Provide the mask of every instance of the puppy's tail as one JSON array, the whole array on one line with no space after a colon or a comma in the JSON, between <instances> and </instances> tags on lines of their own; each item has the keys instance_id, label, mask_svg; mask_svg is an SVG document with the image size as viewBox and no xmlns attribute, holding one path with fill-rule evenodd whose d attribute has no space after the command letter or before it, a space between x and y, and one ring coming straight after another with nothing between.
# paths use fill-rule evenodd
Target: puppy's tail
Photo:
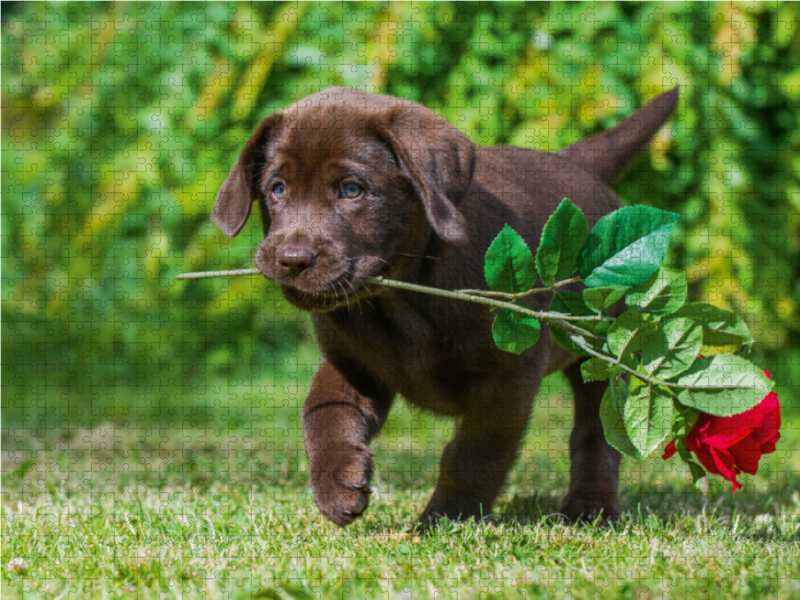
<instances>
[{"instance_id":1,"label":"puppy's tail","mask_svg":"<svg viewBox=\"0 0 800 600\"><path fill-rule=\"evenodd\" d=\"M679 88L677 87L652 100L646 105L612 129L588 137L559 151L558 155L576 162L603 182L610 183L620 177L674 110L679 96Z\"/></svg>"}]
</instances>

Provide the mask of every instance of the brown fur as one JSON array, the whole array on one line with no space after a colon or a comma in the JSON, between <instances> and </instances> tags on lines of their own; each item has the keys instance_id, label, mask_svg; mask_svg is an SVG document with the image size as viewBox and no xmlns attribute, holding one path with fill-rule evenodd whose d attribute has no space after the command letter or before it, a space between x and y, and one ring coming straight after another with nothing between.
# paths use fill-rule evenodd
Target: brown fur
<instances>
[{"instance_id":1,"label":"brown fur","mask_svg":"<svg viewBox=\"0 0 800 600\"><path fill-rule=\"evenodd\" d=\"M513 227L535 251L544 223L564 197L584 210L591 224L618 207L618 199L606 183L618 177L675 108L677 89L663 95L613 129L574 144L555 155L507 146L481 148L432 111L411 102L345 88L331 88L309 97L263 121L245 147L220 192L211 218L232 238L246 222L253 202L259 201L266 237L256 252L256 264L266 277L277 282L290 303L312 312L323 357L302 412L314 499L324 515L342 525L350 523L367 508L373 463L369 442L379 431L398 392L419 407L456 418L455 436L443 451L438 485L420 521L431 522L442 516L461 520L490 512L523 437L534 397L545 375L565 369L575 396L575 423L570 442L572 464L569 491L560 510L570 519L619 516L617 488L619 454L605 442L598 411L605 384L582 382L578 360L557 346L544 325L539 343L519 356L497 350L491 339L492 314L483 306L366 284L364 280L377 275L445 289L485 288L482 257L505 223ZM340 191L342 182L363 186L363 196L350 200ZM533 309L546 310L551 296L537 295L528 300Z\"/></svg>"}]
</instances>

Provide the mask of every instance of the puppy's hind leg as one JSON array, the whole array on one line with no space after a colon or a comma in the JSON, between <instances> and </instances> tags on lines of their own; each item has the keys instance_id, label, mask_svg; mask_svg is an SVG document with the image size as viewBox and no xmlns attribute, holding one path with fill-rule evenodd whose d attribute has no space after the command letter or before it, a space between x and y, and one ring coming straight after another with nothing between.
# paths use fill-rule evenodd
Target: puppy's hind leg
<instances>
[{"instance_id":1,"label":"puppy's hind leg","mask_svg":"<svg viewBox=\"0 0 800 600\"><path fill-rule=\"evenodd\" d=\"M602 513L603 520L615 520L620 514L618 499L618 475L621 454L606 442L600 417L600 405L608 382L583 382L578 361L564 371L570 382L574 398L574 422L570 440L570 455L571 461L569 490L559 510L571 521L592 521Z\"/></svg>"}]
</instances>

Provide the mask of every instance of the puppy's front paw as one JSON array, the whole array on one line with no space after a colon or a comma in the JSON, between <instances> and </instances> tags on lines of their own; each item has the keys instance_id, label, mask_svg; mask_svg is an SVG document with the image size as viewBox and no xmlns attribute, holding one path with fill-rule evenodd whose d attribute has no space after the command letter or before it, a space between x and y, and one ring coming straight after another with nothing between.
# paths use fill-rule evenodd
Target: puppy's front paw
<instances>
[{"instance_id":1,"label":"puppy's front paw","mask_svg":"<svg viewBox=\"0 0 800 600\"><path fill-rule=\"evenodd\" d=\"M374 454L366 445L352 444L341 448L331 449L327 451L321 450L315 453L310 462L311 484L316 505L325 516L339 525L347 525L351 523L365 511L369 503L370 491L369 484L372 474L373 463L371 458Z\"/></svg>"}]
</instances>

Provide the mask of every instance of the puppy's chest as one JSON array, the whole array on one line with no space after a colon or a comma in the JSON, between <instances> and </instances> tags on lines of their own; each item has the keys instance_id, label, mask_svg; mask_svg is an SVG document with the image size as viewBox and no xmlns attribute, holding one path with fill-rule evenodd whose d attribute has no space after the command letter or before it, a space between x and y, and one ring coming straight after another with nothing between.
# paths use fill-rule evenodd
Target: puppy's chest
<instances>
[{"instance_id":1,"label":"puppy's chest","mask_svg":"<svg viewBox=\"0 0 800 600\"><path fill-rule=\"evenodd\" d=\"M459 413L458 399L463 396L465 384L476 379L477 361L471 359L471 353L465 350L465 337L447 323L435 322L409 307L394 306L389 309L380 307L358 314L354 311L345 319L322 314L317 321L318 334L323 353L334 361L346 361L390 389L401 394L416 405L447 414Z\"/></svg>"}]
</instances>

